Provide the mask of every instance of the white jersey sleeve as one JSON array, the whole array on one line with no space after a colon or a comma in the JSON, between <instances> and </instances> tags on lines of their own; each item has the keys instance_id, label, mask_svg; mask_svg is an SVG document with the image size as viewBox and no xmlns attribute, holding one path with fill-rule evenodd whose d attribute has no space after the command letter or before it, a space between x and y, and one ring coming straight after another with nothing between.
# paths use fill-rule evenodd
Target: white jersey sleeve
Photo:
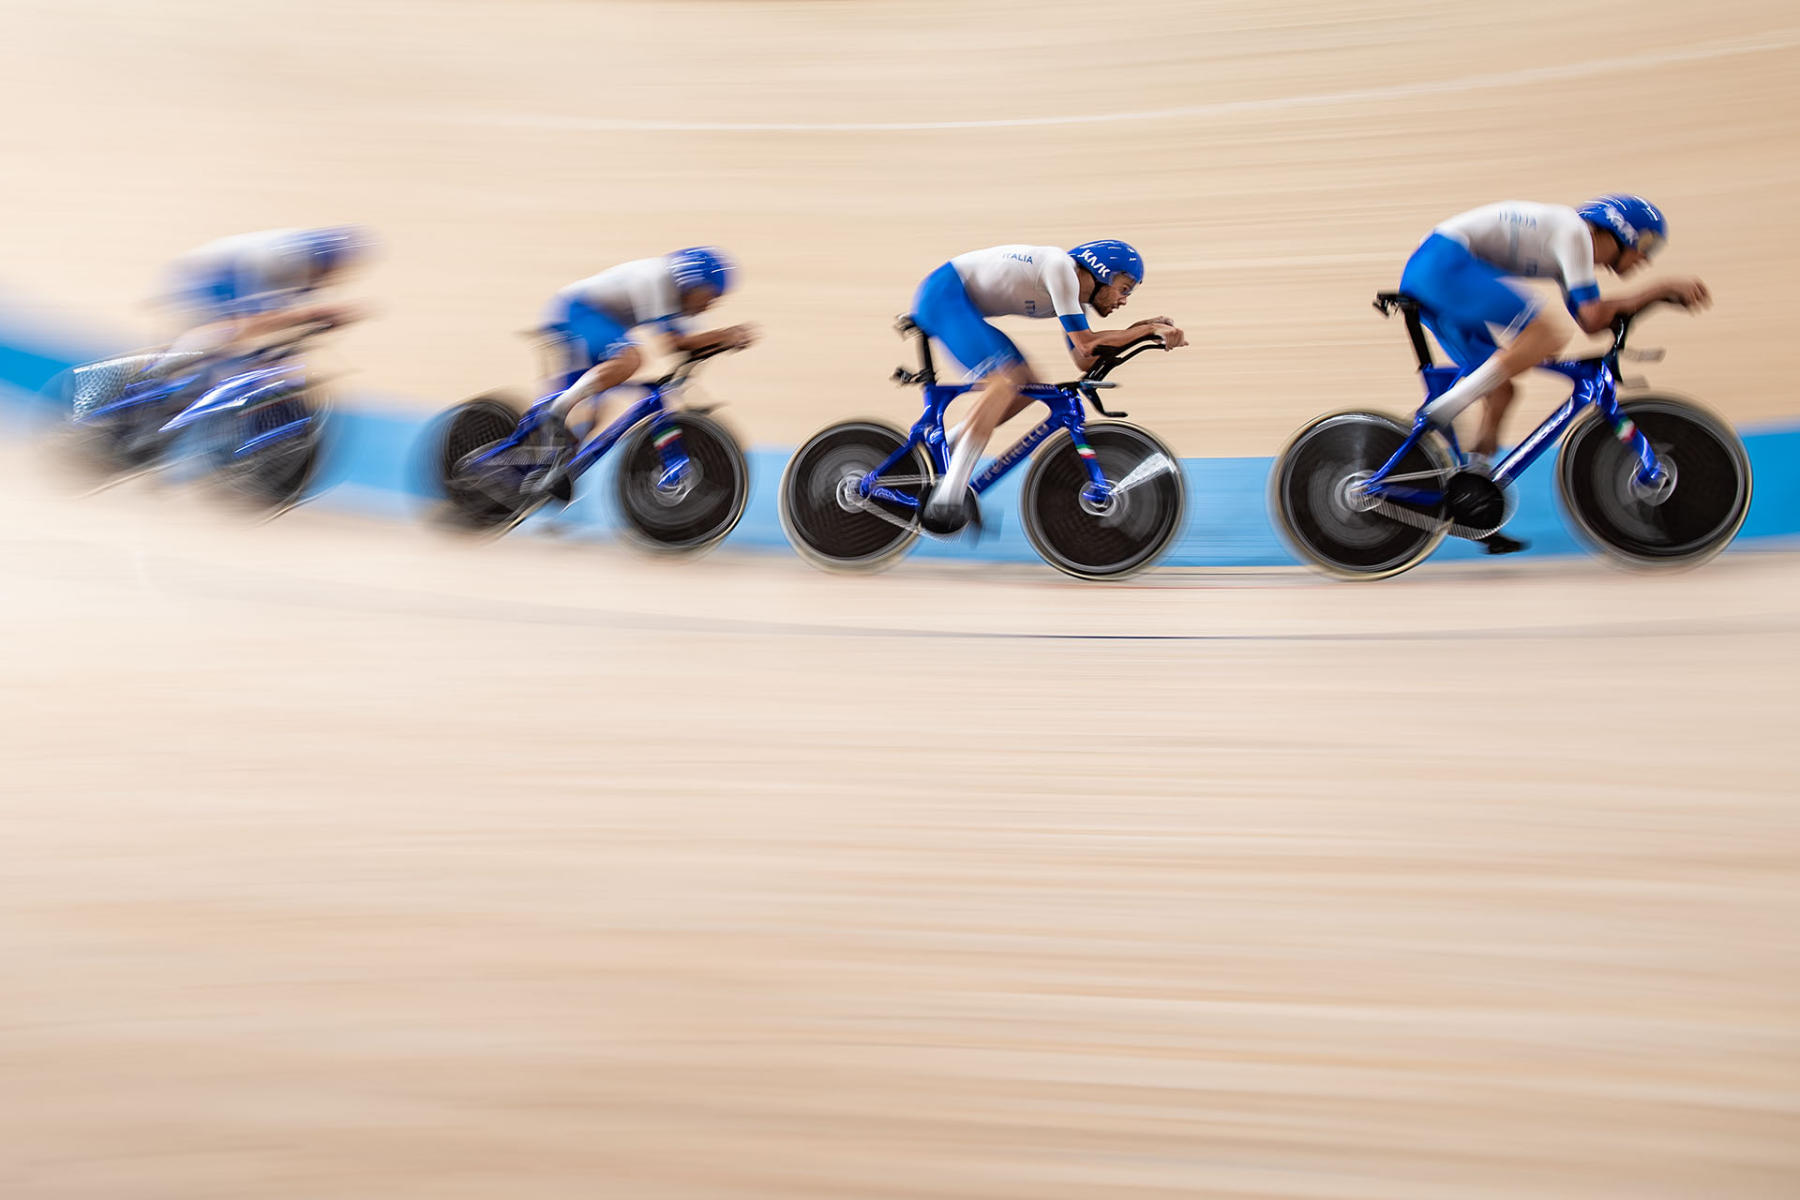
<instances>
[{"instance_id":1,"label":"white jersey sleeve","mask_svg":"<svg viewBox=\"0 0 1800 1200\"><path fill-rule=\"evenodd\" d=\"M1571 308L1599 298L1591 236L1586 223L1572 207L1509 200L1471 210L1440 224L1434 231L1466 245L1474 255L1516 276L1552 278L1562 286Z\"/></svg>"},{"instance_id":2,"label":"white jersey sleeve","mask_svg":"<svg viewBox=\"0 0 1800 1200\"><path fill-rule=\"evenodd\" d=\"M1557 221L1546 239L1547 249L1558 265L1558 273L1571 308L1600 299L1592 237L1587 224L1573 209L1567 209L1572 221Z\"/></svg>"},{"instance_id":3,"label":"white jersey sleeve","mask_svg":"<svg viewBox=\"0 0 1800 1200\"><path fill-rule=\"evenodd\" d=\"M973 304L984 317L1012 315L1041 319L1057 316L1066 330L1084 330L1089 326L1079 296L1079 282L1073 262L1065 250L1058 247L1012 244L968 252L950 260Z\"/></svg>"},{"instance_id":4,"label":"white jersey sleeve","mask_svg":"<svg viewBox=\"0 0 1800 1200\"><path fill-rule=\"evenodd\" d=\"M1084 310L1079 298L1079 278L1072 258L1065 252L1052 256L1043 263L1040 276L1051 300L1053 310L1066 331L1088 330L1088 324Z\"/></svg>"}]
</instances>

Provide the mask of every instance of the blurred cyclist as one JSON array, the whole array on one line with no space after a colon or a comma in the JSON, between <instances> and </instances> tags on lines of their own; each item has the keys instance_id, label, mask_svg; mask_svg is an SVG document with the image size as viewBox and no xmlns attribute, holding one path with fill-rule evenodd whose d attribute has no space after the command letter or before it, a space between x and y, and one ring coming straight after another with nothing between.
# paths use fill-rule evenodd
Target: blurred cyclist
<instances>
[{"instance_id":1,"label":"blurred cyclist","mask_svg":"<svg viewBox=\"0 0 1800 1200\"><path fill-rule=\"evenodd\" d=\"M1662 299L1695 309L1711 302L1707 288L1699 279L1676 279L1649 285L1623 296L1602 300L1596 279L1599 266L1625 277L1646 263L1667 240L1667 222L1659 209L1640 196L1614 193L1575 208L1530 202L1501 202L1472 210L1439 224L1411 256L1404 269L1399 289L1420 303L1422 319L1464 375L1425 409L1433 423L1444 429L1477 399L1486 398L1480 429L1470 448L1473 469L1485 476L1497 448L1502 419L1514 396L1513 377L1555 356L1572 335L1567 322L1508 281L1508 277L1541 277L1555 280L1563 290L1566 306L1583 333L1600 333L1617 315L1634 313ZM1498 533L1482 540L1489 553L1511 553L1526 544Z\"/></svg>"},{"instance_id":2,"label":"blurred cyclist","mask_svg":"<svg viewBox=\"0 0 1800 1200\"><path fill-rule=\"evenodd\" d=\"M342 303L304 303L326 286L338 282L369 255L373 240L354 226L316 229L280 229L225 237L186 254L175 263L172 301L185 311L188 328L171 344L171 351L212 353L289 328L317 322L343 324L360 318L360 309Z\"/></svg>"},{"instance_id":3,"label":"blurred cyclist","mask_svg":"<svg viewBox=\"0 0 1800 1200\"><path fill-rule=\"evenodd\" d=\"M1031 403L1020 391L1035 378L1021 350L987 318L1006 315L1059 319L1074 364L1084 371L1093 365L1097 351L1124 346L1153 329L1169 350L1186 344L1185 334L1166 317L1149 318L1121 330L1091 331L1084 309L1091 308L1103 318L1124 307L1144 276L1144 262L1135 248L1120 240L1097 240L1066 250L1052 246L1004 245L962 254L937 268L921 284L914 299L912 320L983 383L975 393L974 408L948 434L951 444L948 470L929 495L921 513L921 525L932 533L953 533L980 515L970 484L977 460L995 429Z\"/></svg>"},{"instance_id":4,"label":"blurred cyclist","mask_svg":"<svg viewBox=\"0 0 1800 1200\"><path fill-rule=\"evenodd\" d=\"M564 389L552 407L580 444L596 429L604 393L627 381L643 364L643 353L630 335L634 329L649 325L661 333L665 352L697 351L715 347L744 348L755 342L755 327L742 324L705 331L689 331L687 321L709 310L732 286L736 270L721 249L695 246L658 257L630 261L564 287L553 298L544 324L565 355L565 373L550 385Z\"/></svg>"}]
</instances>

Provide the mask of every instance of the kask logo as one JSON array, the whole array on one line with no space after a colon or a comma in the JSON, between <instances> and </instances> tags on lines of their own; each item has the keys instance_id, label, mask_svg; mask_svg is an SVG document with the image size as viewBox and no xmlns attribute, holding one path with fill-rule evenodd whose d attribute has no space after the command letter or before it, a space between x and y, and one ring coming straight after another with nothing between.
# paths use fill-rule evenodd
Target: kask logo
<instances>
[{"instance_id":1,"label":"kask logo","mask_svg":"<svg viewBox=\"0 0 1800 1200\"><path fill-rule=\"evenodd\" d=\"M1079 257L1102 284L1109 281L1112 270L1100 261L1092 250L1083 250Z\"/></svg>"}]
</instances>

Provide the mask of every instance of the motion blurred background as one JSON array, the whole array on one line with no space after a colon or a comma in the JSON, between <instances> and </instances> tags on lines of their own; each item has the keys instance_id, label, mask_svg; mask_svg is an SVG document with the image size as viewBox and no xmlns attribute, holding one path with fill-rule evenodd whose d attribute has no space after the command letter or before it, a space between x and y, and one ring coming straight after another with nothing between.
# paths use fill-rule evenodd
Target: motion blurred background
<instances>
[{"instance_id":1,"label":"motion blurred background","mask_svg":"<svg viewBox=\"0 0 1800 1200\"><path fill-rule=\"evenodd\" d=\"M304 511L258 527L148 484L75 503L41 486L30 447L6 443L0 609L12 631L0 676L3 806L0 1195L24 1197L628 1196L1111 1197L1791 1196L1800 1191L1797 1012L1794 559L1740 552L1683 577L1627 577L1586 559L1440 567L1364 589L1278 572L1174 573L1100 589L1030 570L909 564L873 580L824 577L788 557L723 552L689 565L527 539L470 550L420 528ZM707 373L752 443L785 447L841 416L909 416L891 324L924 274L956 252L1001 242L1129 238L1149 261L1131 316L1172 315L1195 345L1132 374L1129 407L1185 455L1270 455L1306 417L1352 403L1405 412L1417 399L1405 336L1367 307L1433 222L1483 202L1641 191L1670 213L1673 243L1657 269L1704 277L1716 307L1647 321L1658 383L1752 426L1794 417L1788 365L1800 135L1800 18L1790 3L1187 2L1133 9L1064 3L0 0L0 321L123 345L160 337L148 301L173 256L227 232L353 221L380 233L382 257L352 289L378 312L337 342L346 400L435 411L477 391L532 382L524 330L556 287L619 261L701 241L729 247L744 273L721 316L761 323L767 341ZM1038 363L1061 357L1050 328L1017 332ZM1521 430L1554 395L1540 382L1514 410Z\"/></svg>"}]
</instances>

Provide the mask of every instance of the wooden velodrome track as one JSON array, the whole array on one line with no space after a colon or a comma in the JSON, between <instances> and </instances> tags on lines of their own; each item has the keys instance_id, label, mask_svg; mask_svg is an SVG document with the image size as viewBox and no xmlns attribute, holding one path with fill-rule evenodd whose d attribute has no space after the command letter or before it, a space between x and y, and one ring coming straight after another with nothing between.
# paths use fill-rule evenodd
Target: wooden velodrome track
<instances>
[{"instance_id":1,"label":"wooden velodrome track","mask_svg":"<svg viewBox=\"0 0 1800 1200\"><path fill-rule=\"evenodd\" d=\"M1288 572L1165 573L1122 588L1083 587L1041 570L906 566L874 580L825 577L788 558L722 553L685 565L531 538L473 549L424 530L301 511L266 526L231 521L202 498L134 484L75 505L18 449L5 451L3 805L0 1196L135 1197L1782 1197L1799 1191L1794 725L1800 561L1738 553L1691 574L1642 579L1584 560L1442 566L1362 589ZM1784 349L1800 144L1800 20L1785 3L1460 5L1282 0L1111 11L1070 4L99 3L7 0L0 277L57 321L151 336L141 305L161 261L216 233L298 221L364 219L387 237L387 255L363 286L381 315L343 341L359 387L429 406L527 374L515 331L555 285L623 257L708 238L739 253L747 283L726 311L770 335L708 379L755 441L788 444L840 414L904 414L887 323L920 275L953 250L1017 238L1133 237L1152 258L1139 310L1183 319L1198 344L1133 374L1129 407L1188 454L1267 454L1305 416L1341 404L1410 405L1405 339L1366 308L1434 218L1503 194L1567 200L1616 186L1656 195L1676 223L1667 269L1703 273L1719 297L1705 318L1657 317L1658 380L1748 422L1792 414ZM1024 330L1027 349L1053 361L1054 334Z\"/></svg>"}]
</instances>

